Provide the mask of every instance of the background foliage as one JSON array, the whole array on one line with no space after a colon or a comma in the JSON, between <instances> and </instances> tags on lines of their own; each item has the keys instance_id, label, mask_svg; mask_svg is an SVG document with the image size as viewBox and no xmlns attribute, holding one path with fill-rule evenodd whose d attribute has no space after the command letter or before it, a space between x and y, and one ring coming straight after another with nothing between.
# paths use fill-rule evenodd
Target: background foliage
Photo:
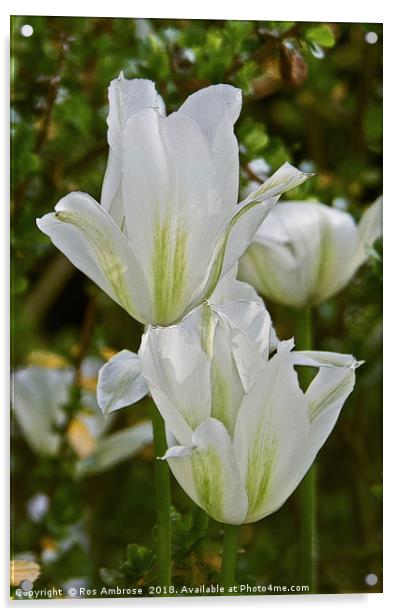
<instances>
[{"instance_id":1,"label":"background foliage","mask_svg":"<svg viewBox=\"0 0 399 616\"><path fill-rule=\"evenodd\" d=\"M37 228L34 219L51 210L61 196L75 189L86 191L99 200L106 157L107 84L123 69L126 76L154 79L169 111L176 109L189 93L212 83L227 82L244 89L244 106L237 128L241 149L242 191L287 160L318 175L291 193L289 198L316 199L348 210L356 218L381 193L382 137L382 26L377 24L351 24L35 17L14 17L11 24L12 66L12 244L13 366L40 361L48 365L53 360L37 351L52 351L78 368L88 354L104 358L110 349L138 349L142 328L64 259ZM66 585L76 579L97 587L122 581L144 586L153 580L154 505L152 451L148 447L138 456L92 478L76 479L70 468L77 454L65 443L64 454L55 460L34 455L14 424L12 456L13 518L12 557L28 555L43 566L37 587ZM351 353L367 362L358 372L357 386L344 409L335 431L319 456L320 592L360 592L381 590L381 280L380 247L344 292L316 309L316 348ZM284 585L303 584L298 566L298 503L294 494L279 512L242 530L238 577L251 583ZM175 583L198 584L214 580L220 564L220 526L212 521L208 538L204 544L187 498L173 481ZM269 305L280 337L292 336L293 316L288 310ZM38 492L50 496L49 510L38 523L29 516L27 502ZM148 415L145 402L117 415L115 428L127 426ZM79 387L71 392L70 415L79 409ZM380 582L371 588L364 583L367 573L376 573ZM26 39L19 31L23 23L33 26L33 35ZM364 36L370 31L378 34L378 42L370 45Z\"/></svg>"}]
</instances>

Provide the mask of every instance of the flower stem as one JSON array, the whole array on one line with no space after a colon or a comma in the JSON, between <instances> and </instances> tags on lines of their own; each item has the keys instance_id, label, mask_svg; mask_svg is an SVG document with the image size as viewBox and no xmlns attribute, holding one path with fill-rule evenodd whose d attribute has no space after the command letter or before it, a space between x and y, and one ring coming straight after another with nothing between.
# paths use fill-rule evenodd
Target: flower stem
<instances>
[{"instance_id":1,"label":"flower stem","mask_svg":"<svg viewBox=\"0 0 399 616\"><path fill-rule=\"evenodd\" d=\"M298 489L300 512L301 544L301 569L304 582L308 583L311 592L316 593L318 537L316 513L317 503L317 471L316 462L313 465L303 480ZM297 313L295 336L296 350L311 350L313 345L312 320L312 315L311 308L307 307ZM306 367L299 368L299 379L302 388L305 392L312 379L311 370Z\"/></svg>"},{"instance_id":2,"label":"flower stem","mask_svg":"<svg viewBox=\"0 0 399 616\"><path fill-rule=\"evenodd\" d=\"M228 591L229 587L234 585L236 564L238 535L240 527L238 526L224 524L224 531L223 554L220 578L220 586L224 587L223 594L230 594Z\"/></svg>"},{"instance_id":3,"label":"flower stem","mask_svg":"<svg viewBox=\"0 0 399 616\"><path fill-rule=\"evenodd\" d=\"M165 587L169 587L171 583L171 523L170 510L171 506L170 485L170 477L169 468L167 462L157 458L164 455L167 449L164 421L154 403L152 403L152 422L155 454L156 458L155 463L155 484L156 498L157 520L157 545L158 577L157 581L158 585Z\"/></svg>"},{"instance_id":4,"label":"flower stem","mask_svg":"<svg viewBox=\"0 0 399 616\"><path fill-rule=\"evenodd\" d=\"M196 549L199 556L202 557L203 555L205 538L207 529L209 524L209 517L207 513L201 508L194 504L193 503L192 516L192 526L195 533L198 537L197 547Z\"/></svg>"}]
</instances>

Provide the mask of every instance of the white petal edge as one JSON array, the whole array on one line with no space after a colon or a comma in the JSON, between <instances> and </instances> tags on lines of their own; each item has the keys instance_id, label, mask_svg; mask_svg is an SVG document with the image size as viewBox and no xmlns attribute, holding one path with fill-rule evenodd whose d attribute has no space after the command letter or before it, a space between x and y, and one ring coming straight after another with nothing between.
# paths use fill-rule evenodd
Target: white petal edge
<instances>
[{"instance_id":1,"label":"white petal edge","mask_svg":"<svg viewBox=\"0 0 399 616\"><path fill-rule=\"evenodd\" d=\"M371 248L374 243L382 234L382 212L383 198L381 195L364 213L361 218L358 226L359 236L358 246L352 263L352 267L354 271L364 263L367 259L367 249Z\"/></svg>"},{"instance_id":2,"label":"white petal edge","mask_svg":"<svg viewBox=\"0 0 399 616\"><path fill-rule=\"evenodd\" d=\"M314 174L305 174L288 163L285 163L267 180L244 200L237 205L234 211L228 234L221 276L230 270L246 251L259 227L278 200L282 194L293 189L309 179Z\"/></svg>"},{"instance_id":3,"label":"white petal edge","mask_svg":"<svg viewBox=\"0 0 399 616\"><path fill-rule=\"evenodd\" d=\"M39 229L51 238L53 243L78 269L84 273L132 316L143 323L147 323L152 317L148 291L140 265L128 241L111 217L95 200L85 193L73 192L60 200L55 208L55 213L48 214L36 220Z\"/></svg>"},{"instance_id":4,"label":"white petal edge","mask_svg":"<svg viewBox=\"0 0 399 616\"><path fill-rule=\"evenodd\" d=\"M127 350L123 350L112 357L100 370L98 374L97 393L97 401L103 413L107 414L135 403L147 395L148 391L147 384L141 372L141 362L137 354Z\"/></svg>"}]
</instances>

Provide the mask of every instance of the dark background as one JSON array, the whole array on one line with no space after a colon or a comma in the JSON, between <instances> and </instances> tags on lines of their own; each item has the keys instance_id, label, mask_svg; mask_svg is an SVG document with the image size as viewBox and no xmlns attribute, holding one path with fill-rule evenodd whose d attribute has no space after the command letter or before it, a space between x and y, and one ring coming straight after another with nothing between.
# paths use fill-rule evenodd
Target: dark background
<instances>
[{"instance_id":1,"label":"dark background","mask_svg":"<svg viewBox=\"0 0 399 616\"><path fill-rule=\"evenodd\" d=\"M35 218L53 209L59 199L72 190L83 190L99 200L108 147L106 140L107 86L123 68L126 78L139 77L154 79L169 112L175 110L190 93L209 84L227 82L244 89L244 107L236 129L241 146L242 189L255 178L248 163L259 158L268 162L272 172L287 160L318 175L288 195L296 199L315 199L347 209L356 219L382 191L382 26L378 24L325 24L307 23L36 17L14 17L11 24L12 84L12 262L13 366L18 367L32 361L32 352L44 351L56 353L78 369L85 355L105 356L105 349L138 349L143 328L78 272L35 226ZM367 363L357 372L357 384L333 433L319 456L319 591L329 593L381 591L381 466L381 265L379 245L369 262L340 294L315 310L315 348L352 353ZM93 478L76 481L71 470L76 454L67 448L57 460L34 455L15 428L12 452L13 520L12 555L31 554L42 566L42 575L34 587L60 586L72 579L84 579L92 586L123 579L142 586L152 581L154 523L152 448L146 448L139 456ZM238 578L251 583L285 585L305 583L299 572L298 505L295 493L279 512L255 524L242 528ZM188 499L173 481L175 583L197 584L215 580L220 561L220 526L213 522L200 556ZM26 513L26 501L38 491L50 495L50 510L40 523L33 522ZM292 336L294 315L281 307L269 305L280 337ZM146 402L117 415L115 430L147 416ZM57 555L53 563L43 561L43 549L52 544ZM79 392L71 393L70 415L79 408ZM19 33L23 23L33 26L33 35L27 39ZM380 581L373 587L366 586L365 575L375 573ZM369 31L378 34L378 42L369 45L364 37ZM130 548L126 556L127 544L142 544L146 549ZM67 550L59 548L67 538L71 544ZM88 541L77 540L77 527Z\"/></svg>"}]
</instances>

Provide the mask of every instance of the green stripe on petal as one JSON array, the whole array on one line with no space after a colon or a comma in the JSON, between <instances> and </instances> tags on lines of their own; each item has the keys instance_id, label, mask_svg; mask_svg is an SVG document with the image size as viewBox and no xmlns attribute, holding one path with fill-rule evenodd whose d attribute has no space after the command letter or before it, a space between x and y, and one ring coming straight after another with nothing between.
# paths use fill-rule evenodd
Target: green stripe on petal
<instances>
[{"instance_id":1,"label":"green stripe on petal","mask_svg":"<svg viewBox=\"0 0 399 616\"><path fill-rule=\"evenodd\" d=\"M232 404L231 397L231 384L225 379L222 371L219 367L216 362L213 362L211 370L212 380L212 416L220 421L224 424L231 434L233 434L234 428L234 423L231 422L231 408Z\"/></svg>"},{"instance_id":2,"label":"green stripe on petal","mask_svg":"<svg viewBox=\"0 0 399 616\"><path fill-rule=\"evenodd\" d=\"M208 513L212 517L218 521L230 524L241 524L245 518L248 506L248 501L244 485L242 481L231 440L225 427L221 422L213 418L209 418L200 424L193 435L192 441L194 446L193 453L191 457L193 480L200 504Z\"/></svg>"},{"instance_id":3,"label":"green stripe on petal","mask_svg":"<svg viewBox=\"0 0 399 616\"><path fill-rule=\"evenodd\" d=\"M88 230L87 225L87 220L75 212L61 211L56 213L55 216L60 221L76 226L94 250L99 264L111 287L117 300L130 314L134 314L134 309L126 282L127 265L119 260L113 249L113 245L109 238L105 228L92 224Z\"/></svg>"},{"instance_id":4,"label":"green stripe on petal","mask_svg":"<svg viewBox=\"0 0 399 616\"><path fill-rule=\"evenodd\" d=\"M106 293L136 319L143 323L149 323L152 317L152 306L146 281L140 264L131 244L107 211L86 193L72 192L60 200L55 207L55 213L50 213L36 220L39 229L49 236L55 246L64 253L71 263L89 277Z\"/></svg>"},{"instance_id":5,"label":"green stripe on petal","mask_svg":"<svg viewBox=\"0 0 399 616\"><path fill-rule=\"evenodd\" d=\"M186 277L187 245L188 235L182 224L174 225L169 217L163 224L158 217L154 226L154 248L152 261L154 302L155 308L155 322L161 325L170 323L172 313L182 298Z\"/></svg>"},{"instance_id":6,"label":"green stripe on petal","mask_svg":"<svg viewBox=\"0 0 399 616\"><path fill-rule=\"evenodd\" d=\"M213 447L209 446L206 450L202 450L200 454L196 452L191 456L194 481L197 493L202 506L213 518L223 521L224 517L224 499L223 468L222 463L218 453Z\"/></svg>"},{"instance_id":7,"label":"green stripe on petal","mask_svg":"<svg viewBox=\"0 0 399 616\"><path fill-rule=\"evenodd\" d=\"M245 482L248 497L249 509L246 522L252 522L264 517L281 506L302 478L307 457L309 424L306 399L299 387L297 376L291 362L290 353L290 343L282 342L278 344L277 352L269 362L258 381L244 397L237 418L234 439L234 445L240 470Z\"/></svg>"},{"instance_id":8,"label":"green stripe on petal","mask_svg":"<svg viewBox=\"0 0 399 616\"><path fill-rule=\"evenodd\" d=\"M267 426L262 428L262 430L258 432L250 452L248 463L248 472L246 485L249 504L248 516L255 514L264 504L267 500L268 491L270 486L270 480L272 475L278 448L277 440L274 435L271 423L268 430Z\"/></svg>"},{"instance_id":9,"label":"green stripe on petal","mask_svg":"<svg viewBox=\"0 0 399 616\"><path fill-rule=\"evenodd\" d=\"M314 399L309 400L308 412L310 420L314 421L321 413L334 404L336 400L347 397L348 393L354 388L354 370L350 369L344 371L344 369L340 369L343 376L341 380L332 384L329 388L325 390L322 398Z\"/></svg>"}]
</instances>

